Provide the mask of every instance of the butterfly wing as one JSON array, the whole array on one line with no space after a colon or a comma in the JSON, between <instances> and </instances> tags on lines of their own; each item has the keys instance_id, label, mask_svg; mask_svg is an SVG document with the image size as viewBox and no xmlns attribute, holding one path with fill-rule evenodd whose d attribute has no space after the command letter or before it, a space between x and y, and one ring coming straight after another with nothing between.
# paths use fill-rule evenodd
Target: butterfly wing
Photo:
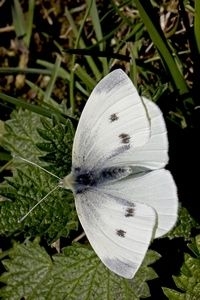
<instances>
[{"instance_id":1,"label":"butterfly wing","mask_svg":"<svg viewBox=\"0 0 200 300\"><path fill-rule=\"evenodd\" d=\"M124 197L128 201L134 201L145 204L154 208L157 214L157 225L155 234L155 238L159 237L167 233L175 224L177 219L178 209L178 204L177 191L176 186L170 172L164 169L152 171L140 177L135 178L134 177L129 177L124 180L119 181L110 183L108 181L105 185L101 186L101 189L107 191L113 196L117 198Z\"/></svg>"},{"instance_id":2,"label":"butterfly wing","mask_svg":"<svg viewBox=\"0 0 200 300\"><path fill-rule=\"evenodd\" d=\"M122 70L115 70L100 81L93 91L86 105L79 122L73 146L72 167L72 178L74 169L84 175L87 182L86 188L74 188L76 208L81 223L92 246L104 264L112 271L126 278L132 278L141 264L152 238L161 236L170 230L176 222L178 205L176 187L169 171L159 169L165 166L168 161L168 145L166 128L161 111L155 104L146 99L141 99L127 75ZM130 177L116 181L102 180L91 187L92 182L89 175L95 176L104 168L110 168L114 166L135 167L136 171ZM138 176L138 170L143 170Z\"/></svg>"},{"instance_id":3,"label":"butterfly wing","mask_svg":"<svg viewBox=\"0 0 200 300\"><path fill-rule=\"evenodd\" d=\"M150 137L146 144L136 148L132 147L118 156L112 158L106 161L106 167L110 167L115 165L136 166L144 167L152 170L154 169L158 169L163 167L167 164L168 160L168 143L167 132L165 124L162 113L157 105L151 101L143 97L143 101L147 111L150 121Z\"/></svg>"},{"instance_id":4,"label":"butterfly wing","mask_svg":"<svg viewBox=\"0 0 200 300\"><path fill-rule=\"evenodd\" d=\"M101 167L104 162L111 158L115 157L131 148L136 148L143 145L148 141L150 134L150 125L145 108L136 90L128 76L121 70L117 69L106 76L98 83L92 92L87 102L80 118L75 137L73 147L72 164L74 168L80 168L91 169Z\"/></svg>"},{"instance_id":5,"label":"butterfly wing","mask_svg":"<svg viewBox=\"0 0 200 300\"><path fill-rule=\"evenodd\" d=\"M126 278L131 278L135 275L143 260L151 240L156 222L156 214L154 210L147 205L135 202L129 202L123 197L116 197L107 193L107 191L102 192L101 188L96 190L88 190L75 196L76 208L80 221L90 243L97 254L102 261L110 270L119 275Z\"/></svg>"}]
</instances>

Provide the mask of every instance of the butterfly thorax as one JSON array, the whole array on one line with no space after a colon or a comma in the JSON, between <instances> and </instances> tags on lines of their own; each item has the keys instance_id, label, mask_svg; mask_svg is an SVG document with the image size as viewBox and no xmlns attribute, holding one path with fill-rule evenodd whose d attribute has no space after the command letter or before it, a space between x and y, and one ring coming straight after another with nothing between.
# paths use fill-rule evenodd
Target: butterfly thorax
<instances>
[{"instance_id":1,"label":"butterfly thorax","mask_svg":"<svg viewBox=\"0 0 200 300\"><path fill-rule=\"evenodd\" d=\"M132 176L136 177L140 176L149 171L148 169L141 167L136 167L138 166L133 167L127 166L118 167L114 166L114 167L107 168L103 168L100 170L89 170L77 167L72 170L72 172L61 180L60 185L61 186L67 189L71 189L72 191L76 193L80 193L90 188L93 188L109 182L117 181L132 175Z\"/></svg>"}]
</instances>

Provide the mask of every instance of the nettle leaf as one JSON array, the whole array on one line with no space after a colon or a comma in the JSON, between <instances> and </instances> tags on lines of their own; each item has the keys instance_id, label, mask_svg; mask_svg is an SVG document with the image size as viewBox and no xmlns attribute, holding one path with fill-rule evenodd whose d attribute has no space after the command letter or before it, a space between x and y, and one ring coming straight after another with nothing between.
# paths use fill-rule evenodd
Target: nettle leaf
<instances>
[{"instance_id":1,"label":"nettle leaf","mask_svg":"<svg viewBox=\"0 0 200 300\"><path fill-rule=\"evenodd\" d=\"M38 158L41 152L36 146L36 142L42 141L36 129L36 128L42 126L41 124L40 117L36 114L26 110L19 109L18 111L13 111L11 115L11 119L5 122L5 128L6 132L5 132L3 137L2 146L6 148L13 155L17 155L30 160L36 163L40 163Z\"/></svg>"},{"instance_id":2,"label":"nettle leaf","mask_svg":"<svg viewBox=\"0 0 200 300\"><path fill-rule=\"evenodd\" d=\"M10 258L3 261L6 272L0 278L1 282L7 284L0 290L0 296L4 299L18 300L19 299L56 300L66 299L71 300L73 299L86 300L112 299L125 300L145 298L150 296L149 289L146 281L156 278L157 276L153 269L147 265L156 261L159 257L158 253L149 250L142 266L133 280L127 280L120 277L109 271L101 262L94 252L89 248L76 243L64 249L62 253L54 255L51 258L46 251L39 244L37 239L33 242L28 241L24 244L15 244L9 255Z\"/></svg>"},{"instance_id":3,"label":"nettle leaf","mask_svg":"<svg viewBox=\"0 0 200 300\"><path fill-rule=\"evenodd\" d=\"M48 162L43 165L53 173L60 177L64 177L70 172L71 166L71 157L74 134L74 130L70 120L66 120L66 124L61 124L53 117L50 119L38 116L38 115L32 112L20 109L19 111L14 111L12 114L11 119L5 122L5 126L6 132L3 137L3 146L14 156L20 156L33 162L41 166L42 162ZM19 160L13 162L17 165L21 164Z\"/></svg>"},{"instance_id":4,"label":"nettle leaf","mask_svg":"<svg viewBox=\"0 0 200 300\"><path fill-rule=\"evenodd\" d=\"M42 142L36 144L41 151L45 151L46 154L40 157L41 160L48 163L48 169L53 173L58 175L62 177L66 176L71 168L71 161L72 147L74 135L74 130L72 125L70 121L66 121L66 125L64 126L59 123L54 119L52 124L52 120L42 119L41 121L44 128L38 128L37 130L40 136L44 139Z\"/></svg>"},{"instance_id":5,"label":"nettle leaf","mask_svg":"<svg viewBox=\"0 0 200 300\"><path fill-rule=\"evenodd\" d=\"M178 221L176 225L167 235L170 239L180 237L184 238L184 240L191 240L191 233L193 229L200 229L200 224L197 223L192 217L189 213L187 209L183 207L182 206L179 210L179 214Z\"/></svg>"},{"instance_id":6,"label":"nettle leaf","mask_svg":"<svg viewBox=\"0 0 200 300\"><path fill-rule=\"evenodd\" d=\"M32 207L58 184L56 179L38 168L28 167L24 167L23 170L18 169L12 178L7 178L6 182L0 186L0 192L3 201L0 202L1 209L0 212L0 234L3 234L7 236L16 233L23 232L29 236L42 235L46 237L49 242L56 239L61 236L67 236L71 230L77 229L78 225L77 215L75 210L74 201L72 193L61 188L57 189L51 194L36 208L32 212L23 222L18 223L18 220L24 216Z\"/></svg>"},{"instance_id":7,"label":"nettle leaf","mask_svg":"<svg viewBox=\"0 0 200 300\"><path fill-rule=\"evenodd\" d=\"M1 208L0 215L0 233L6 235L11 235L15 233L23 232L30 236L43 235L50 241L54 240L62 235L67 236L71 230L77 229L78 222L72 194L60 188L55 191L44 200L21 224L17 222L24 215L40 200L59 184L57 180L36 166L28 166L28 163L21 163L20 159L15 159L12 165L18 169L14 169L12 178L7 178L6 182L0 185L1 202L0 203ZM3 145L14 155L18 155L40 165L41 167L42 162L38 157L52 154L54 165L46 163L42 166L50 171L60 177L66 176L70 172L71 164L71 152L73 136L73 128L70 121L66 121L65 125L58 124L54 119L51 120L44 117L40 118L37 114L24 110L20 110L12 113L12 119L6 122L6 132L3 138ZM49 137L48 142L37 132L41 130L44 136ZM42 150L36 144L44 146Z\"/></svg>"},{"instance_id":8,"label":"nettle leaf","mask_svg":"<svg viewBox=\"0 0 200 300\"><path fill-rule=\"evenodd\" d=\"M188 247L192 250L196 257L191 256L191 255L186 253L184 257L184 262L181 268L181 275L179 276L173 276L174 281L179 291L178 291L166 288L162 288L165 294L168 298L173 300L178 299L182 300L183 299L200 299L200 235L198 235ZM182 292L180 292L181 289Z\"/></svg>"}]
</instances>

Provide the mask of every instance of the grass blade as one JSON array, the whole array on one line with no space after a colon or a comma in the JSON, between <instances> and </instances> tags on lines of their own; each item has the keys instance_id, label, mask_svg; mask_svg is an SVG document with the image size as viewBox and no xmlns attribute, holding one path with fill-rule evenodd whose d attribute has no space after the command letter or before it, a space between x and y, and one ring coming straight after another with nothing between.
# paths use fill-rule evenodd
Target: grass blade
<instances>
[{"instance_id":1,"label":"grass blade","mask_svg":"<svg viewBox=\"0 0 200 300\"><path fill-rule=\"evenodd\" d=\"M26 36L24 37L24 41L27 47L29 48L31 38L32 34L33 22L34 13L35 5L35 0L29 0L28 8L28 12L26 20Z\"/></svg>"},{"instance_id":2,"label":"grass blade","mask_svg":"<svg viewBox=\"0 0 200 300\"><path fill-rule=\"evenodd\" d=\"M43 108L33 104L28 103L21 99L17 99L15 98L2 93L0 93L0 99L2 99L2 100L15 105L15 106L23 108L41 115L50 118L52 118L53 115L57 115L60 121L65 124L66 123L66 119L64 115L59 112L59 113L53 109L53 110ZM70 116L66 116L72 119L74 119L71 115Z\"/></svg>"},{"instance_id":3,"label":"grass blade","mask_svg":"<svg viewBox=\"0 0 200 300\"><path fill-rule=\"evenodd\" d=\"M97 81L101 79L102 76L101 73L96 65L94 61L90 56L86 56L86 60L88 64L89 65L92 72ZM78 31L74 21L68 9L66 7L65 10L65 14L70 25L71 26L74 33L77 38L78 35ZM86 46L82 38L80 38L79 43L80 47L84 49L86 48Z\"/></svg>"},{"instance_id":4,"label":"grass blade","mask_svg":"<svg viewBox=\"0 0 200 300\"><path fill-rule=\"evenodd\" d=\"M174 83L174 84L180 95L188 94L190 92L189 91L188 87L184 78L180 72L176 64L173 56L169 47L162 31L159 24L153 16L153 9L149 1L141 0L143 1L135 0L135 3L139 11L141 17L145 25L154 44L157 48L159 52L163 62L165 66L168 70Z\"/></svg>"},{"instance_id":5,"label":"grass blade","mask_svg":"<svg viewBox=\"0 0 200 300\"><path fill-rule=\"evenodd\" d=\"M105 49L105 44L104 39L101 28L101 25L97 8L95 0L86 0L88 7L90 7L90 9L89 11L92 22L96 36L97 42L100 41L102 42L100 43L99 44L99 49L100 51L104 51ZM102 63L103 67L103 71L104 77L108 72L109 71L107 59L106 57L100 59Z\"/></svg>"},{"instance_id":6,"label":"grass blade","mask_svg":"<svg viewBox=\"0 0 200 300\"><path fill-rule=\"evenodd\" d=\"M26 32L24 18L23 12L20 4L18 0L13 0L12 10L12 14L13 22L16 34L18 38L23 38L26 34Z\"/></svg>"},{"instance_id":7,"label":"grass blade","mask_svg":"<svg viewBox=\"0 0 200 300\"><path fill-rule=\"evenodd\" d=\"M51 94L53 90L55 83L56 79L57 79L60 66L61 62L61 57L58 55L56 59L56 61L53 69L52 70L51 77L46 90L44 97L44 102L48 102L48 100L51 96Z\"/></svg>"}]
</instances>

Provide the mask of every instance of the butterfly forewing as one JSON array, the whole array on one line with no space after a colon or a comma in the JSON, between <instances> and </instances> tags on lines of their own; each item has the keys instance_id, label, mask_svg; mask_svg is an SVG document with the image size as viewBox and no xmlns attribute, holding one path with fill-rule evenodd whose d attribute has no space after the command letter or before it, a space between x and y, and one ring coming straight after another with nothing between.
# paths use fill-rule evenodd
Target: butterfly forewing
<instances>
[{"instance_id":1,"label":"butterfly forewing","mask_svg":"<svg viewBox=\"0 0 200 300\"><path fill-rule=\"evenodd\" d=\"M91 170L100 167L111 158L115 157L131 148L136 148L143 145L148 141L150 134L150 124L146 114L145 106L143 104L136 90L128 76L121 70L115 70L101 80L94 89L89 98L80 119L76 133L73 146L73 167L83 167Z\"/></svg>"}]
</instances>

